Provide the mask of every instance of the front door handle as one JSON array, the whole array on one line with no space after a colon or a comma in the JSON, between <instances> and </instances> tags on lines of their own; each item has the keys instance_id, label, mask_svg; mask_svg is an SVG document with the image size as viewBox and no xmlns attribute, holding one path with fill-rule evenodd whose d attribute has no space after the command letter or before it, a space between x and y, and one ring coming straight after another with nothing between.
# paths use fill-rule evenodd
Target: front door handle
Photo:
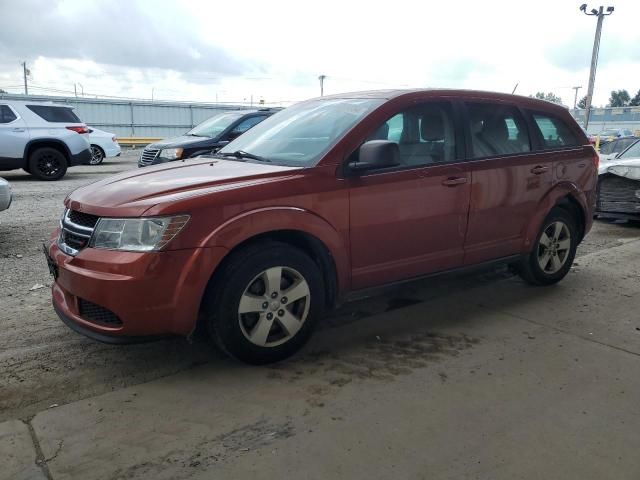
<instances>
[{"instance_id":1,"label":"front door handle","mask_svg":"<svg viewBox=\"0 0 640 480\"><path fill-rule=\"evenodd\" d=\"M24 128L16 127L18 128L13 128L12 132L25 132L25 128Z\"/></svg>"},{"instance_id":2,"label":"front door handle","mask_svg":"<svg viewBox=\"0 0 640 480\"><path fill-rule=\"evenodd\" d=\"M531 169L531 173L538 175L548 172L549 168L546 166L536 166Z\"/></svg>"},{"instance_id":3,"label":"front door handle","mask_svg":"<svg viewBox=\"0 0 640 480\"><path fill-rule=\"evenodd\" d=\"M465 177L450 177L442 182L442 185L452 187L450 186L455 186L467 183L467 178Z\"/></svg>"}]
</instances>

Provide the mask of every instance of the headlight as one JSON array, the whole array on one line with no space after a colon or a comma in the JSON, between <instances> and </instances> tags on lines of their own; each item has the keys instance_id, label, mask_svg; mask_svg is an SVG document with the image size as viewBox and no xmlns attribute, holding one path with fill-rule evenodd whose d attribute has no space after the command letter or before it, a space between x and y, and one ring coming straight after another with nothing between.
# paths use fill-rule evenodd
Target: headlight
<instances>
[{"instance_id":1,"label":"headlight","mask_svg":"<svg viewBox=\"0 0 640 480\"><path fill-rule=\"evenodd\" d=\"M91 241L90 246L96 248L141 252L146 251L155 251L159 250L172 240L181 230L189 220L189 214L172 217L137 218L101 218L96 225Z\"/></svg>"},{"instance_id":2,"label":"headlight","mask_svg":"<svg viewBox=\"0 0 640 480\"><path fill-rule=\"evenodd\" d=\"M183 148L173 148L169 149L165 149L161 150L158 156L159 159L174 160L181 159L182 157L183 152Z\"/></svg>"}]
</instances>

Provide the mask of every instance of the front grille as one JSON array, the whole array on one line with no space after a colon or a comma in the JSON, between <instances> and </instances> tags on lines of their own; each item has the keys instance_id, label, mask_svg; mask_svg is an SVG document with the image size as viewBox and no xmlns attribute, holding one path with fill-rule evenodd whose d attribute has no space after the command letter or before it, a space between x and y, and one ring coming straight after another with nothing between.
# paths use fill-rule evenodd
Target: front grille
<instances>
[{"instance_id":1,"label":"front grille","mask_svg":"<svg viewBox=\"0 0 640 480\"><path fill-rule=\"evenodd\" d=\"M75 224L81 226L90 228L94 228L100 218L97 216L88 214L76 211L70 210L68 215L68 219Z\"/></svg>"},{"instance_id":2,"label":"front grille","mask_svg":"<svg viewBox=\"0 0 640 480\"><path fill-rule=\"evenodd\" d=\"M75 256L82 249L88 246L95 227L99 221L100 217L93 215L71 210L66 210L60 222L61 231L58 241L58 245L62 251L70 255Z\"/></svg>"},{"instance_id":3,"label":"front grille","mask_svg":"<svg viewBox=\"0 0 640 480\"><path fill-rule=\"evenodd\" d=\"M640 191L640 182L638 181L610 174L605 174L600 177L598 184L598 195L597 210L601 212L636 214L640 214L640 198L637 196Z\"/></svg>"},{"instance_id":4,"label":"front grille","mask_svg":"<svg viewBox=\"0 0 640 480\"><path fill-rule=\"evenodd\" d=\"M145 148L142 153L140 159L139 164L142 165L150 165L153 163L160 151L159 149L147 148Z\"/></svg>"},{"instance_id":5,"label":"front grille","mask_svg":"<svg viewBox=\"0 0 640 480\"><path fill-rule=\"evenodd\" d=\"M121 326L122 322L114 313L107 309L84 299L78 297L78 303L80 316L84 319L102 325L113 327Z\"/></svg>"},{"instance_id":6,"label":"front grille","mask_svg":"<svg viewBox=\"0 0 640 480\"><path fill-rule=\"evenodd\" d=\"M66 230L62 230L62 239L64 243L75 250L80 250L86 246L88 242L88 239L75 234Z\"/></svg>"}]
</instances>

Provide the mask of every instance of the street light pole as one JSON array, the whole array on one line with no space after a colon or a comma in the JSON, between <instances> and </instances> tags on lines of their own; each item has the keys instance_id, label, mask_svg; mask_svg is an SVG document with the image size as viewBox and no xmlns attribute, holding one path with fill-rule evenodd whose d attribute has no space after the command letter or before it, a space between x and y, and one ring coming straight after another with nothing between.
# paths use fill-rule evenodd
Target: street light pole
<instances>
[{"instance_id":1,"label":"street light pole","mask_svg":"<svg viewBox=\"0 0 640 480\"><path fill-rule=\"evenodd\" d=\"M594 44L592 54L590 73L585 110L585 123L584 128L587 129L589 121L591 105L595 81L595 77L599 51L602 26L604 17L612 14L614 10L613 6L606 7L606 14L605 9L602 5L597 9L593 8L590 12L586 12L587 4L582 4L580 9L585 15L592 16L597 16L597 26L594 40Z\"/></svg>"},{"instance_id":2,"label":"street light pole","mask_svg":"<svg viewBox=\"0 0 640 480\"><path fill-rule=\"evenodd\" d=\"M574 86L576 87L571 87L575 90L574 105L574 111L577 107L577 103L578 91L583 87L581 86Z\"/></svg>"},{"instance_id":3,"label":"street light pole","mask_svg":"<svg viewBox=\"0 0 640 480\"><path fill-rule=\"evenodd\" d=\"M26 61L24 62L22 62L23 69L24 87L24 94L27 95L28 95L28 90L27 77L30 73L26 65Z\"/></svg>"},{"instance_id":4,"label":"street light pole","mask_svg":"<svg viewBox=\"0 0 640 480\"><path fill-rule=\"evenodd\" d=\"M326 75L320 75L318 78L320 82L320 88L321 96L323 96L323 92L324 80L326 79Z\"/></svg>"}]
</instances>

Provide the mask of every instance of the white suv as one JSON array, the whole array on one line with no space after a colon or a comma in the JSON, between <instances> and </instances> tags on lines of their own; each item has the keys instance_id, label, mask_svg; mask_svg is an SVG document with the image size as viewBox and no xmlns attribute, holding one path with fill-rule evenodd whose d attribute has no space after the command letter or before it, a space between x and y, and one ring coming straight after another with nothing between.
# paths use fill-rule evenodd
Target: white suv
<instances>
[{"instance_id":1,"label":"white suv","mask_svg":"<svg viewBox=\"0 0 640 480\"><path fill-rule=\"evenodd\" d=\"M37 178L43 180L58 180L64 176L69 166L89 164L92 156L88 139L89 128L73 113L72 107L57 104L6 100L0 98L0 170L24 169Z\"/></svg>"}]
</instances>

